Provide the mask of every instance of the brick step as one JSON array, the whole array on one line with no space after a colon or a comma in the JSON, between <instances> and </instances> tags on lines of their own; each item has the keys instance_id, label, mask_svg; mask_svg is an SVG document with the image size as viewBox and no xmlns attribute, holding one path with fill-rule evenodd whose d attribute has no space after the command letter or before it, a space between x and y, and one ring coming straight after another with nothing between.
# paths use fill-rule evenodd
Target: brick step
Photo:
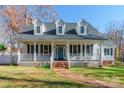
<instances>
[{"instance_id":1,"label":"brick step","mask_svg":"<svg viewBox=\"0 0 124 93\"><path fill-rule=\"evenodd\" d=\"M56 61L54 62L53 63L53 68L62 69L68 69L68 62L66 61Z\"/></svg>"}]
</instances>

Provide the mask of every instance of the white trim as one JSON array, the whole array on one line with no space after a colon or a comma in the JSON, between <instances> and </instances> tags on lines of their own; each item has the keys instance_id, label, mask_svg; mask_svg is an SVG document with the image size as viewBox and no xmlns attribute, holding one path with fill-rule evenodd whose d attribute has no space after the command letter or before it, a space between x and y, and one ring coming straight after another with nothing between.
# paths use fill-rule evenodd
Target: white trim
<instances>
[{"instance_id":1,"label":"white trim","mask_svg":"<svg viewBox=\"0 0 124 93\"><path fill-rule=\"evenodd\" d=\"M38 25L34 25L34 35L42 35L43 34L42 31L42 26ZM40 26L40 33L37 33L37 27Z\"/></svg>"},{"instance_id":2,"label":"white trim","mask_svg":"<svg viewBox=\"0 0 124 93\"><path fill-rule=\"evenodd\" d=\"M64 35L65 28L65 24L63 25L58 25L57 23L56 28L56 35ZM62 26L62 33L59 33L59 26Z\"/></svg>"},{"instance_id":3,"label":"white trim","mask_svg":"<svg viewBox=\"0 0 124 93\"><path fill-rule=\"evenodd\" d=\"M86 64L86 55L87 57L86 52L86 48L87 44L84 44L84 59Z\"/></svg>"},{"instance_id":4,"label":"white trim","mask_svg":"<svg viewBox=\"0 0 124 93\"><path fill-rule=\"evenodd\" d=\"M56 35L64 35L65 27L65 22L61 19L60 19L55 22L56 26ZM62 33L59 33L59 26L62 26Z\"/></svg>"},{"instance_id":5,"label":"white trim","mask_svg":"<svg viewBox=\"0 0 124 93\"><path fill-rule=\"evenodd\" d=\"M36 42L34 42L34 61L35 63L37 58L36 57Z\"/></svg>"},{"instance_id":6,"label":"white trim","mask_svg":"<svg viewBox=\"0 0 124 93\"><path fill-rule=\"evenodd\" d=\"M18 49L18 64L20 62L20 58L21 54L20 53L20 49Z\"/></svg>"},{"instance_id":7,"label":"white trim","mask_svg":"<svg viewBox=\"0 0 124 93\"><path fill-rule=\"evenodd\" d=\"M78 25L77 32L78 30L78 35L87 35L87 29L86 29L88 24L84 24L86 25L82 24L79 23ZM84 28L84 33L82 33L81 34L80 29L83 25Z\"/></svg>"},{"instance_id":8,"label":"white trim","mask_svg":"<svg viewBox=\"0 0 124 93\"><path fill-rule=\"evenodd\" d=\"M52 70L52 65L54 58L54 42L52 40L51 52L51 60L50 67Z\"/></svg>"},{"instance_id":9,"label":"white trim","mask_svg":"<svg viewBox=\"0 0 124 93\"><path fill-rule=\"evenodd\" d=\"M68 65L69 70L70 68L70 45L68 41L67 44L67 55Z\"/></svg>"},{"instance_id":10,"label":"white trim","mask_svg":"<svg viewBox=\"0 0 124 93\"><path fill-rule=\"evenodd\" d=\"M55 58L58 59L58 48L61 47L63 48L63 58L65 58L66 57L65 52L65 46L60 46L62 45L58 46L55 46L55 52L54 50L55 54Z\"/></svg>"}]
</instances>

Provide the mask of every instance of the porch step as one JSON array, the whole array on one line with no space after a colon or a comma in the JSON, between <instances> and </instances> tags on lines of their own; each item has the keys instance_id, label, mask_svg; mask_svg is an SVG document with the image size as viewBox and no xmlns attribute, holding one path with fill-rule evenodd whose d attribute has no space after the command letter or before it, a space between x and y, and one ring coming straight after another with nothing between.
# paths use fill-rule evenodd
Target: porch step
<instances>
[{"instance_id":1,"label":"porch step","mask_svg":"<svg viewBox=\"0 0 124 93\"><path fill-rule=\"evenodd\" d=\"M60 69L68 69L68 62L66 61L54 61L52 65L53 68Z\"/></svg>"}]
</instances>

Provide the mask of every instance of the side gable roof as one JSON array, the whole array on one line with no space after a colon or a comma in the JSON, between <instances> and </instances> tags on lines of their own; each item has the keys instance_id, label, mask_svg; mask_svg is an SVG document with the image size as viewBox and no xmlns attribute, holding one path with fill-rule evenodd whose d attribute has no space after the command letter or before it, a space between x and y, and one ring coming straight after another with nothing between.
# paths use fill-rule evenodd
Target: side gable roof
<instances>
[{"instance_id":1,"label":"side gable roof","mask_svg":"<svg viewBox=\"0 0 124 93\"><path fill-rule=\"evenodd\" d=\"M36 34L36 37L44 38L46 37L50 39L51 37L51 39L56 38L60 37L61 39L64 38L73 39L70 37L74 37L75 39L79 38L77 39L95 39L99 40L103 40L107 39L99 34L101 33L97 31L91 24L86 21L81 21L85 23L83 24L87 24L87 29L86 27L87 33L87 35L78 35L77 32L77 25L79 24L75 23L69 23L65 22L65 34L61 36L57 36L56 33L56 23L54 22L49 22L51 23L46 22L42 23L45 25L46 29L44 33L42 34L44 35L37 36ZM31 35L34 37L35 37L34 32L34 25L32 24L24 27L24 31L20 34L18 35L19 37L24 36L22 37Z\"/></svg>"}]
</instances>

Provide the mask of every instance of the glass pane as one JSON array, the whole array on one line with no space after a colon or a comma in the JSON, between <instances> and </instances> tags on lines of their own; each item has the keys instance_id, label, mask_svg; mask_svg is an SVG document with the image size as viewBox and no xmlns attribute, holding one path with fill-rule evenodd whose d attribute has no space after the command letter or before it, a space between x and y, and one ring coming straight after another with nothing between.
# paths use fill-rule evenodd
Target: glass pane
<instances>
[{"instance_id":1,"label":"glass pane","mask_svg":"<svg viewBox=\"0 0 124 93\"><path fill-rule=\"evenodd\" d=\"M28 43L27 48L27 53L30 53L30 45Z\"/></svg>"},{"instance_id":2,"label":"glass pane","mask_svg":"<svg viewBox=\"0 0 124 93\"><path fill-rule=\"evenodd\" d=\"M80 32L83 33L84 33L84 27L82 25L80 28Z\"/></svg>"},{"instance_id":3,"label":"glass pane","mask_svg":"<svg viewBox=\"0 0 124 93\"><path fill-rule=\"evenodd\" d=\"M77 45L73 45L73 53L76 54L77 52Z\"/></svg>"},{"instance_id":4,"label":"glass pane","mask_svg":"<svg viewBox=\"0 0 124 93\"><path fill-rule=\"evenodd\" d=\"M62 33L62 26L59 26L59 33Z\"/></svg>"},{"instance_id":5,"label":"glass pane","mask_svg":"<svg viewBox=\"0 0 124 93\"><path fill-rule=\"evenodd\" d=\"M40 33L40 26L37 26L37 33Z\"/></svg>"},{"instance_id":6,"label":"glass pane","mask_svg":"<svg viewBox=\"0 0 124 93\"><path fill-rule=\"evenodd\" d=\"M38 45L36 45L36 52L38 55Z\"/></svg>"},{"instance_id":7,"label":"glass pane","mask_svg":"<svg viewBox=\"0 0 124 93\"><path fill-rule=\"evenodd\" d=\"M44 54L48 53L48 45L44 45Z\"/></svg>"},{"instance_id":8,"label":"glass pane","mask_svg":"<svg viewBox=\"0 0 124 93\"><path fill-rule=\"evenodd\" d=\"M83 45L82 48L83 48L82 51L83 56L85 56L85 45Z\"/></svg>"},{"instance_id":9,"label":"glass pane","mask_svg":"<svg viewBox=\"0 0 124 93\"><path fill-rule=\"evenodd\" d=\"M40 49L42 55L43 51L43 45L41 45L41 51Z\"/></svg>"},{"instance_id":10,"label":"glass pane","mask_svg":"<svg viewBox=\"0 0 124 93\"><path fill-rule=\"evenodd\" d=\"M78 45L78 53L80 53L80 45Z\"/></svg>"},{"instance_id":11,"label":"glass pane","mask_svg":"<svg viewBox=\"0 0 124 93\"><path fill-rule=\"evenodd\" d=\"M111 48L111 55L113 55L113 48Z\"/></svg>"},{"instance_id":12,"label":"glass pane","mask_svg":"<svg viewBox=\"0 0 124 93\"><path fill-rule=\"evenodd\" d=\"M93 45L91 45L91 56L93 56Z\"/></svg>"},{"instance_id":13,"label":"glass pane","mask_svg":"<svg viewBox=\"0 0 124 93\"><path fill-rule=\"evenodd\" d=\"M49 45L49 53L51 53L51 45Z\"/></svg>"},{"instance_id":14,"label":"glass pane","mask_svg":"<svg viewBox=\"0 0 124 93\"><path fill-rule=\"evenodd\" d=\"M86 51L87 55L90 55L90 46L88 44L86 47Z\"/></svg>"},{"instance_id":15,"label":"glass pane","mask_svg":"<svg viewBox=\"0 0 124 93\"><path fill-rule=\"evenodd\" d=\"M104 54L105 56L107 51L106 48L104 48Z\"/></svg>"},{"instance_id":16,"label":"glass pane","mask_svg":"<svg viewBox=\"0 0 124 93\"><path fill-rule=\"evenodd\" d=\"M72 54L72 45L70 45L70 54Z\"/></svg>"},{"instance_id":17,"label":"glass pane","mask_svg":"<svg viewBox=\"0 0 124 93\"><path fill-rule=\"evenodd\" d=\"M109 55L109 49L107 49L107 55Z\"/></svg>"},{"instance_id":18,"label":"glass pane","mask_svg":"<svg viewBox=\"0 0 124 93\"><path fill-rule=\"evenodd\" d=\"M33 55L34 51L34 45L31 45L31 52Z\"/></svg>"}]
</instances>

